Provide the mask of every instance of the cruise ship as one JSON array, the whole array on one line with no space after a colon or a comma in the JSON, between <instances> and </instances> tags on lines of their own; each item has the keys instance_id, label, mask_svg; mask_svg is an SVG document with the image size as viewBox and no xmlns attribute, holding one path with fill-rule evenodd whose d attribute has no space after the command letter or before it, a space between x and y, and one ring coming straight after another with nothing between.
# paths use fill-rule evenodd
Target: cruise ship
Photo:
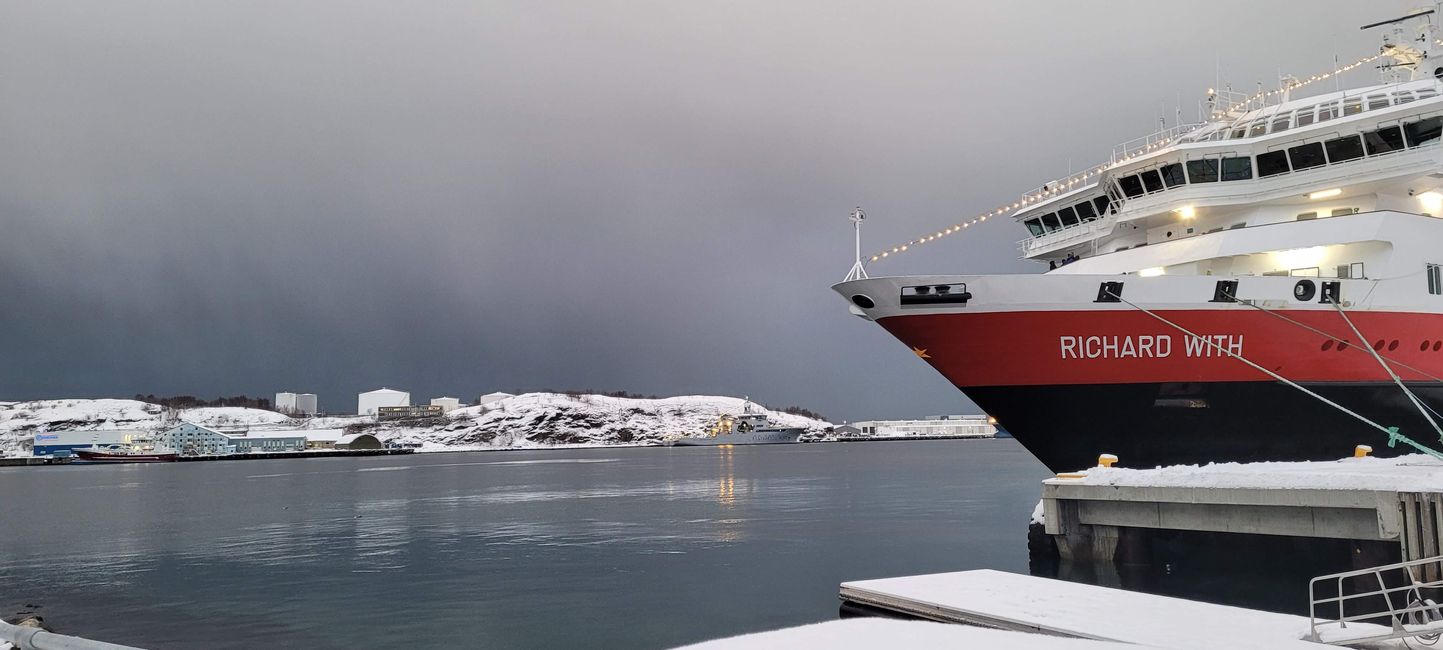
<instances>
[{"instance_id":1,"label":"cruise ship","mask_svg":"<svg viewBox=\"0 0 1443 650\"><path fill-rule=\"evenodd\" d=\"M1337 459L1365 443L1384 455L1443 448L1443 175L1443 47L1438 24L1443 13L1438 7L1367 27L1385 30L1382 50L1347 66L1249 96L1211 88L1203 121L1176 125L1116 148L1103 164L1071 177L1051 181L1014 202L873 256L871 263L961 231L982 221L1012 218L1026 233L1021 255L1047 270L1034 274L868 277L861 252L847 280L834 286L854 314L880 325L987 412L1051 469L1062 472L1095 464L1100 453L1117 454L1123 467L1228 461ZM1343 72L1365 66L1381 70L1381 82L1337 90Z\"/></svg>"}]
</instances>

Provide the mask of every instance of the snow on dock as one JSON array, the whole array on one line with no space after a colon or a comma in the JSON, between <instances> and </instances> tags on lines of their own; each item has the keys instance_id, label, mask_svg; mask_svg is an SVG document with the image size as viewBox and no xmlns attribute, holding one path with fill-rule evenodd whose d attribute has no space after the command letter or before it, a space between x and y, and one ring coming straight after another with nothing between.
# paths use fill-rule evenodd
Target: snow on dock
<instances>
[{"instance_id":1,"label":"snow on dock","mask_svg":"<svg viewBox=\"0 0 1443 650\"><path fill-rule=\"evenodd\" d=\"M1018 647L1052 647L1060 636L1182 650L1228 648L1242 650L1255 649L1319 648L1324 646L1303 640L1309 634L1309 618L1247 609L991 570L974 570L958 572L842 583L840 595L843 601L931 620L1034 633L1039 645Z\"/></svg>"},{"instance_id":2,"label":"snow on dock","mask_svg":"<svg viewBox=\"0 0 1443 650\"><path fill-rule=\"evenodd\" d=\"M827 648L831 650L866 650L906 648L984 648L991 650L1145 650L1136 645L1090 640L1070 639L974 627L923 622L869 618L833 621L735 637L686 646L684 650L795 650L799 648Z\"/></svg>"},{"instance_id":3,"label":"snow on dock","mask_svg":"<svg viewBox=\"0 0 1443 650\"><path fill-rule=\"evenodd\" d=\"M1097 467L1043 481L1042 498L1044 531L1055 538L1063 560L1090 559L1104 562L1116 559L1119 538L1143 535L1149 530L1175 530L1340 539L1401 545L1403 559L1420 559L1443 554L1439 533L1443 531L1443 462L1421 454L1384 459L1364 457L1322 462L1227 463L1136 469Z\"/></svg>"}]
</instances>

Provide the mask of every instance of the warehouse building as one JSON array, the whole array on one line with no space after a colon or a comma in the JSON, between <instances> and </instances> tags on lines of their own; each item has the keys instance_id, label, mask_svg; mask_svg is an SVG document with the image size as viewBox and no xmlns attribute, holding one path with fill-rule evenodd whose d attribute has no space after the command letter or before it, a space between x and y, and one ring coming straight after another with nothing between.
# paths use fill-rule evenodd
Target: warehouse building
<instances>
[{"instance_id":1,"label":"warehouse building","mask_svg":"<svg viewBox=\"0 0 1443 650\"><path fill-rule=\"evenodd\" d=\"M315 416L318 412L316 394L300 394L289 392L276 393L275 402L275 407L278 412L289 415Z\"/></svg>"},{"instance_id":2,"label":"warehouse building","mask_svg":"<svg viewBox=\"0 0 1443 650\"><path fill-rule=\"evenodd\" d=\"M482 395L478 398L477 405L485 405L515 396L513 394L502 392L494 392Z\"/></svg>"},{"instance_id":3,"label":"warehouse building","mask_svg":"<svg viewBox=\"0 0 1443 650\"><path fill-rule=\"evenodd\" d=\"M146 432L139 430L88 430L86 431L40 432L34 434L32 442L32 454L36 456L50 456L59 453L64 456L75 449L96 446L119 445L128 445L135 439L146 438Z\"/></svg>"},{"instance_id":4,"label":"warehouse building","mask_svg":"<svg viewBox=\"0 0 1443 650\"><path fill-rule=\"evenodd\" d=\"M161 432L155 437L156 446L174 450L181 455L218 455L242 453L277 452L303 451L307 445L305 432L300 431L238 432L232 433L224 432L192 423L186 422Z\"/></svg>"},{"instance_id":5,"label":"warehouse building","mask_svg":"<svg viewBox=\"0 0 1443 650\"><path fill-rule=\"evenodd\" d=\"M357 414L362 415L376 415L380 407L409 407L411 403L410 396L408 392L394 390L386 388L375 390L358 394L358 401Z\"/></svg>"}]
</instances>

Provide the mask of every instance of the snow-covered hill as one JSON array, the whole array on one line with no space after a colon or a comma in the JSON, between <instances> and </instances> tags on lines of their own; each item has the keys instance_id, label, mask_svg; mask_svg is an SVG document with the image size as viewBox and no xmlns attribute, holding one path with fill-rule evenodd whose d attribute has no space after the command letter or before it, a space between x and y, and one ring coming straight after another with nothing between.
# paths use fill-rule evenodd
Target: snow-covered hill
<instances>
[{"instance_id":1,"label":"snow-covered hill","mask_svg":"<svg viewBox=\"0 0 1443 650\"><path fill-rule=\"evenodd\" d=\"M168 422L185 421L221 428L247 427L256 430L327 429L346 428L374 433L384 440L419 444L423 450L532 448L557 445L594 446L655 443L668 436L697 434L725 414L742 414L745 400L727 397L691 396L656 399L640 399L530 392L481 406L461 408L433 421L408 423L376 423L374 418L354 416L295 419L270 411L236 407L213 407L188 409L169 414L159 405L124 399L79 399L0 402L0 455L27 453L36 431L60 431L133 429L159 432ZM832 426L824 421L752 407L779 425L803 427L816 434Z\"/></svg>"},{"instance_id":2,"label":"snow-covered hill","mask_svg":"<svg viewBox=\"0 0 1443 650\"><path fill-rule=\"evenodd\" d=\"M448 414L448 424L427 429L409 429L381 424L375 426L381 438L423 444L425 448L523 448L553 445L654 444L667 436L699 434L725 414L740 415L746 403L742 399L714 396L687 396L656 399L619 398L596 395L570 395L550 393L527 393L484 405L461 408ZM833 426L823 421L769 410L753 405L754 411L767 414L775 425L807 428L809 432L820 433Z\"/></svg>"}]
</instances>

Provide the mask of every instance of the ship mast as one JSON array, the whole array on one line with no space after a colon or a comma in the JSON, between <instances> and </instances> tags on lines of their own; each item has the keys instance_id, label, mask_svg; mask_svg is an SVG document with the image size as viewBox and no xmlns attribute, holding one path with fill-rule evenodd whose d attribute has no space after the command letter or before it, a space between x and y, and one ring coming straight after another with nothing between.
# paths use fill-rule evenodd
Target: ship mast
<instances>
[{"instance_id":1,"label":"ship mast","mask_svg":"<svg viewBox=\"0 0 1443 650\"><path fill-rule=\"evenodd\" d=\"M855 258L854 264L844 280L846 282L863 279L868 279L863 262L860 245L860 230L862 222L865 218L865 214L861 208L857 206L850 216L850 220L854 225L854 238L855 244L854 248Z\"/></svg>"},{"instance_id":2,"label":"ship mast","mask_svg":"<svg viewBox=\"0 0 1443 650\"><path fill-rule=\"evenodd\" d=\"M1363 30L1390 25L1388 32L1384 34L1381 52L1394 61L1380 66L1385 82L1401 82L1405 68L1410 71L1409 79L1417 81L1430 78L1443 79L1443 46L1439 42L1439 26L1437 22L1443 12L1443 3L1434 3L1431 9L1420 8L1405 16L1362 26ZM1422 19L1412 31L1403 23L1415 19Z\"/></svg>"}]
</instances>

